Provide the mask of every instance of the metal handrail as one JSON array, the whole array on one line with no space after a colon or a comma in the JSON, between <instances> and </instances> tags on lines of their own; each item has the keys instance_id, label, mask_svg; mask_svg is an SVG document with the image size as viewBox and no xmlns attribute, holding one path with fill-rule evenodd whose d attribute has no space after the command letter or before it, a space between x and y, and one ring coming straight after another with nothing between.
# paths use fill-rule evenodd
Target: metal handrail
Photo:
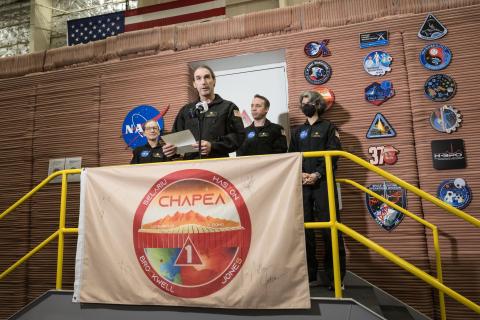
<instances>
[{"instance_id":1,"label":"metal handrail","mask_svg":"<svg viewBox=\"0 0 480 320\"><path fill-rule=\"evenodd\" d=\"M334 273L334 278L335 298L342 298L340 271L338 242L338 230L339 230L385 257L396 264L439 290L441 318L445 320L446 316L445 303L443 294L446 294L463 304L472 310L480 314L480 306L472 301L466 298L443 284L438 233L436 226L400 207L351 180L345 179L337 179L341 182L349 183L373 196L405 214L410 217L432 229L434 237L434 245L436 253L437 275L436 279L393 253L337 221L335 211L336 213L334 190L334 183L332 157L344 157L360 165L411 192L466 221L480 228L480 221L474 217L460 210L449 205L418 188L352 154L342 151L337 150L333 151L326 151L304 152L303 157L324 157L325 161L330 217L330 221L326 223L305 223L306 228L331 228L332 249L332 253Z\"/></svg>"},{"instance_id":2,"label":"metal handrail","mask_svg":"<svg viewBox=\"0 0 480 320\"><path fill-rule=\"evenodd\" d=\"M64 233L78 233L78 228L65 228L66 212L67 188L67 174L77 174L81 173L81 169L69 169L64 170L58 171L50 175L29 192L0 214L0 220L5 217L24 202L30 198L53 179L58 176L62 176L59 224L59 228L45 240L38 245L0 274L0 280L1 280L49 243L58 237L57 263L56 284L56 289L59 290L62 288L63 262L64 242Z\"/></svg>"},{"instance_id":3,"label":"metal handrail","mask_svg":"<svg viewBox=\"0 0 480 320\"><path fill-rule=\"evenodd\" d=\"M437 279L350 228L336 220L336 209L335 202L332 157L344 157L396 184L464 220L480 228L480 221L472 216L447 204L418 188L352 154L342 151L319 151L315 152L304 152L303 157L324 157L325 161L330 215L330 222L323 222L305 223L306 228L331 228L335 297L342 298L338 242L338 231L343 232L391 261L439 290L440 302L440 308L442 320L446 319L444 293L480 314L480 306L451 289L443 284L438 234L438 230L436 226L393 203L352 180L346 179L337 179L338 182L347 183L369 194L431 229L433 234L437 268ZM57 291L62 288L63 259L64 243L64 233L78 233L78 228L65 228L67 184L67 174L80 174L81 169L70 169L56 172L49 176L29 192L0 214L0 220L36 193L55 177L62 175L62 184L59 227L55 232L7 269L0 274L1 280L49 243L58 237L56 287Z\"/></svg>"}]
</instances>

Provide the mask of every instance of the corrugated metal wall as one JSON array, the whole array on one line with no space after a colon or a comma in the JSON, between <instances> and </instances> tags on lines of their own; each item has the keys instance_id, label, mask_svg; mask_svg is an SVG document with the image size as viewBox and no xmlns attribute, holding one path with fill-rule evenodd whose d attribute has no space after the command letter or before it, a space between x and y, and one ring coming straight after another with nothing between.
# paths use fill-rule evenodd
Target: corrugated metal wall
<instances>
[{"instance_id":1,"label":"corrugated metal wall","mask_svg":"<svg viewBox=\"0 0 480 320\"><path fill-rule=\"evenodd\" d=\"M49 158L68 156L82 156L82 166L92 166L128 163L130 155L120 137L121 124L126 113L137 104L151 104L161 109L170 104L171 108L166 116L166 128L170 129L178 109L192 97L188 62L226 57L246 53L285 49L287 66L291 126L304 121L298 109L297 96L302 91L313 87L303 77L304 66L312 60L304 55L303 48L307 41L329 39L332 56L324 58L333 68L333 75L327 85L334 90L338 103L325 115L337 124L346 150L368 159L368 145L392 144L400 150L398 164L386 168L391 172L435 195L438 182L445 178L465 177L475 193L480 178L476 157L478 140L475 135L478 119L475 103L480 97L480 92L476 89L475 74L479 69L475 63L480 47L480 41L474 37L480 30L480 6L439 11L434 14L449 28L449 34L437 42L448 45L453 52L453 62L444 72L457 79L458 91L451 103L464 114L464 126L451 136L435 132L430 126L428 120L430 113L443 104L431 102L423 96L423 83L433 72L425 70L418 61L418 54L426 43L415 36L424 19L424 14L388 18L371 22L291 34L263 36L239 42L235 41L147 57L47 73L0 81L0 120L7 131L1 136L0 156L4 158L0 168L0 204L2 209L46 176ZM409 195L408 209L439 225L446 284L478 302L480 282L478 231L473 227ZM428 272L435 270L431 233L407 218L392 232L383 231L369 216L364 204L364 196L349 187L343 187L343 222ZM35 246L58 226L59 185L50 185L13 216L4 219L0 225L1 244L8 249L0 251L0 266L3 270L30 247ZM347 238L348 268L431 317L439 315L433 292L429 287L352 240ZM42 292L55 286L55 245L51 245L0 284L0 316L7 316ZM382 48L393 56L392 72L380 78L369 76L363 69L363 58L371 50L358 48L358 33L387 29L391 32L391 45ZM463 170L437 171L431 165L430 140L452 137L465 139L468 168ZM378 108L364 101L363 93L366 86L378 80L392 80L396 96ZM395 138L367 140L365 134L376 112L382 112L398 132ZM383 180L341 159L338 177L350 177L365 186ZM72 288L75 247L75 237L68 236L65 258L65 288ZM67 223L75 227L78 214L78 184L70 184ZM480 318L461 305L448 299L447 308L449 319L473 319ZM474 198L467 211L478 217L479 202ZM188 43L194 35L187 34L184 40Z\"/></svg>"}]
</instances>

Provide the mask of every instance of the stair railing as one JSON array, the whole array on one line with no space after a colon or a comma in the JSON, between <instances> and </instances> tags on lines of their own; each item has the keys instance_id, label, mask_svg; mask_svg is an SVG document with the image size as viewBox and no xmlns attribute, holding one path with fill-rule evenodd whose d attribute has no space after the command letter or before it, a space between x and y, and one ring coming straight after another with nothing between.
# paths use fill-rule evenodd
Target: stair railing
<instances>
[{"instance_id":1,"label":"stair railing","mask_svg":"<svg viewBox=\"0 0 480 320\"><path fill-rule=\"evenodd\" d=\"M326 170L330 220L329 222L315 222L305 223L306 228L331 228L332 251L334 274L335 298L342 298L338 241L338 231L342 232L369 248L388 259L392 262L439 290L439 298L441 319L446 320L446 312L444 294L448 295L477 313L480 313L480 305L479 305L446 286L443 283L440 251L438 234L438 230L436 226L393 203L352 180L346 179L336 179L336 181L343 183L347 183L371 195L381 201L421 223L431 229L433 233L436 258L437 279L369 239L343 224L337 221L334 191L334 177L333 172L332 157L344 157L367 169L376 173L388 180L447 211L468 222L480 228L480 221L474 217L458 209L453 207L424 191L350 153L336 150L337 151L330 151L304 152L303 157L324 157Z\"/></svg>"},{"instance_id":2,"label":"stair railing","mask_svg":"<svg viewBox=\"0 0 480 320\"><path fill-rule=\"evenodd\" d=\"M325 161L329 204L330 222L313 222L305 223L305 228L313 229L320 228L331 228L335 297L342 298L338 242L338 231L342 232L388 259L392 262L439 290L439 299L441 316L442 320L446 320L444 293L478 313L480 313L480 306L457 292L444 285L443 281L438 231L436 226L421 218L370 190L352 180L346 179L336 179L337 182L349 184L385 203L389 206L401 212L432 230L436 259L437 279L345 225L337 221L336 216L335 197L333 192L334 188L332 157L344 157L367 169L376 173L390 181L466 221L480 228L480 221L474 217L462 211L447 204L422 190L350 153L342 151L320 151L316 152L304 152L303 157L324 157ZM64 234L78 233L78 228L67 228L65 224L66 216L67 178L68 174L79 174L81 169L70 169L55 172L46 178L33 189L0 214L0 220L32 196L57 176L62 175L61 197L59 221L59 228L46 239L0 274L0 281L48 244L58 238L56 285L57 290L62 289Z\"/></svg>"}]
</instances>

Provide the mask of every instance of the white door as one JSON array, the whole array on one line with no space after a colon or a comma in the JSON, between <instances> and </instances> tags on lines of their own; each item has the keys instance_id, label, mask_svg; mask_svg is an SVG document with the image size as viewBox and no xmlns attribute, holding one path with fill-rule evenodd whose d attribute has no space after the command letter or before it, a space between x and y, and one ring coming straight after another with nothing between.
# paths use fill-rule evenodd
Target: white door
<instances>
[{"instance_id":1,"label":"white door","mask_svg":"<svg viewBox=\"0 0 480 320\"><path fill-rule=\"evenodd\" d=\"M288 100L286 68L285 63L275 63L277 64L259 65L250 67L216 71L216 79L217 77L215 92L227 100L234 102L239 108L241 113L245 112L249 119L253 120L250 111L250 106L254 95L257 94L264 96L270 101L270 108L267 117L270 121L283 125L288 135L289 128L288 113Z\"/></svg>"}]
</instances>

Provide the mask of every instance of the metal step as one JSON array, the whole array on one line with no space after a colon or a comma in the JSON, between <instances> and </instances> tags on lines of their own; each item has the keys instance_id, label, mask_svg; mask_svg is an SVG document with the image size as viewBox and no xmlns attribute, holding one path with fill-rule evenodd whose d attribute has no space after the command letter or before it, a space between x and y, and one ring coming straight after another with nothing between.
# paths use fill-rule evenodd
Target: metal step
<instances>
[{"instance_id":1,"label":"metal step","mask_svg":"<svg viewBox=\"0 0 480 320\"><path fill-rule=\"evenodd\" d=\"M343 299L334 299L334 291L329 291L325 281L320 281L320 285L310 289L311 299L311 309L272 310L256 309L233 309L181 307L93 304L81 304L72 302L73 291L50 290L26 306L9 319L14 320L45 320L58 319L81 320L88 319L117 320L132 319L153 320L164 319L189 320L246 319L254 316L257 320L273 318L291 320L299 319L336 320L432 320L429 318L361 278L348 271L344 280L345 287Z\"/></svg>"},{"instance_id":2,"label":"metal step","mask_svg":"<svg viewBox=\"0 0 480 320\"><path fill-rule=\"evenodd\" d=\"M311 303L311 309L269 310L258 310L250 309L236 310L205 308L154 306L142 306L95 304L86 304L72 303L73 291L59 291L51 290L35 300L9 319L14 320L45 320L58 319L81 320L87 319L118 320L136 319L149 320L167 319L184 320L215 320L226 319L239 320L253 317L257 320L266 319L278 319L293 320L297 319L308 320L385 320L352 299L312 298Z\"/></svg>"},{"instance_id":3,"label":"metal step","mask_svg":"<svg viewBox=\"0 0 480 320\"><path fill-rule=\"evenodd\" d=\"M430 318L411 307L370 283L364 279L349 271L347 271L344 280L344 287L343 296L346 298L350 298L360 303L372 311L388 320L432 320ZM327 290L328 286L325 280L326 278L324 274L320 273L319 276L320 282L320 286L316 287L310 289L311 297L334 297L334 292Z\"/></svg>"}]
</instances>

